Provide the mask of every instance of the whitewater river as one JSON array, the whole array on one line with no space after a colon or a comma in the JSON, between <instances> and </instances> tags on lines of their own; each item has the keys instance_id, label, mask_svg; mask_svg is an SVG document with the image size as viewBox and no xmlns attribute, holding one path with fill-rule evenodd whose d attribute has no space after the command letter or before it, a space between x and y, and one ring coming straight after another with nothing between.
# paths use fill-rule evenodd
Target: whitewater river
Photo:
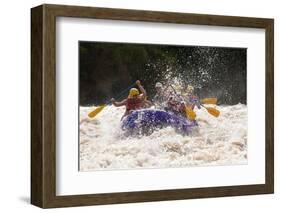
<instances>
[{"instance_id":1,"label":"whitewater river","mask_svg":"<svg viewBox=\"0 0 281 213\"><path fill-rule=\"evenodd\" d=\"M149 168L178 167L196 166L219 165L247 164L247 106L242 104L232 106L217 106L221 113L218 118L212 117L205 109L195 110L197 115L199 125L190 136L183 136L177 133L171 128L167 128L159 130L148 136L143 136L139 138L125 137L120 127L120 119L124 111L123 107L117 108L112 106L108 106L92 120L87 117L88 112L94 107L80 107L80 171L89 171L105 169L111 170L116 169Z\"/></svg>"}]
</instances>

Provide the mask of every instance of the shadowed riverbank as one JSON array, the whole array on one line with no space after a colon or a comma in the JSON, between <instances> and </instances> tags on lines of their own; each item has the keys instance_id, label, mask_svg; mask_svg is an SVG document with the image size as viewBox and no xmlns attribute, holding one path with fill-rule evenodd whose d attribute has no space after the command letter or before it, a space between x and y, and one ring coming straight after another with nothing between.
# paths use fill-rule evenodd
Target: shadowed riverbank
<instances>
[{"instance_id":1,"label":"shadowed riverbank","mask_svg":"<svg viewBox=\"0 0 281 213\"><path fill-rule=\"evenodd\" d=\"M186 46L150 45L142 44L108 43L80 42L79 47L79 101L81 106L99 105L104 103L113 97L117 97L120 92L138 79L140 79L147 91L149 99L153 98L155 91L154 85L157 81L167 84L175 79L185 86L191 83L195 88L195 93L201 97L217 97L220 104L225 104L232 105L240 103L246 104L246 56L247 50L243 48L230 48L208 47ZM121 99L125 98L126 94Z\"/></svg>"}]
</instances>

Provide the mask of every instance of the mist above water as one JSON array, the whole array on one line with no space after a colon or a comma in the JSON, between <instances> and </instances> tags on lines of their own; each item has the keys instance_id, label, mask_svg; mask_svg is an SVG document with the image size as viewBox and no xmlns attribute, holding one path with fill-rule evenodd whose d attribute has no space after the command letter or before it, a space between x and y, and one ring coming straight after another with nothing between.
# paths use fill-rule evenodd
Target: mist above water
<instances>
[{"instance_id":1,"label":"mist above water","mask_svg":"<svg viewBox=\"0 0 281 213\"><path fill-rule=\"evenodd\" d=\"M113 97L119 96L120 92L139 79L147 91L149 100L155 95L155 82L161 82L165 84L177 82L184 86L191 84L195 89L195 93L201 98L208 97L217 97L220 104L225 104L232 105L240 103L246 104L246 86L247 49L243 48L206 47L194 46L151 45L141 44L113 43L84 42L80 42L79 47L79 87L80 89L79 98L81 106L99 105L105 103ZM128 95L126 93L120 99L124 98Z\"/></svg>"}]
</instances>

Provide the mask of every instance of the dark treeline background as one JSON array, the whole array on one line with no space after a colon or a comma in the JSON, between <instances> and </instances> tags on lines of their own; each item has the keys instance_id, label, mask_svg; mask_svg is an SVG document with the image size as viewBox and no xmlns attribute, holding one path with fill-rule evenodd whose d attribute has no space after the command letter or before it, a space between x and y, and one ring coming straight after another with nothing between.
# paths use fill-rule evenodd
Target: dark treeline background
<instances>
[{"instance_id":1,"label":"dark treeline background","mask_svg":"<svg viewBox=\"0 0 281 213\"><path fill-rule=\"evenodd\" d=\"M190 84L194 86L196 94L201 98L214 96L218 98L220 104L233 104L242 103L246 104L246 56L247 50L244 48L231 48L211 47L189 46L156 45L146 44L111 43L79 42L79 97L80 105L84 106L89 105L99 105L104 103L114 97L138 79L139 79L147 91L149 99L153 98L155 91L154 86L156 82L166 83L174 79L180 79L182 84L186 85ZM127 96L126 92L119 100Z\"/></svg>"}]
</instances>

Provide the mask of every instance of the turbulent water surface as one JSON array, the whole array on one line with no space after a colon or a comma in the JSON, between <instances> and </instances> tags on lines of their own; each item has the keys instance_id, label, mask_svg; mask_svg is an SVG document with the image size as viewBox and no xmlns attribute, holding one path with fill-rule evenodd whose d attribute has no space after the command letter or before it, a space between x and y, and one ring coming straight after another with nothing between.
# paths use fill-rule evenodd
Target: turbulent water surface
<instances>
[{"instance_id":1,"label":"turbulent water surface","mask_svg":"<svg viewBox=\"0 0 281 213\"><path fill-rule=\"evenodd\" d=\"M159 130L148 136L137 137L125 137L120 127L120 119L124 111L124 107L116 108L112 106L108 106L92 120L87 117L88 112L94 107L80 107L80 171L89 171L105 169L111 170L116 169L149 168L174 167L217 165L247 164L247 106L242 104L230 106L217 106L221 113L218 118L213 117L204 109L196 110L199 125L190 136L184 136L179 134L169 127Z\"/></svg>"}]
</instances>

